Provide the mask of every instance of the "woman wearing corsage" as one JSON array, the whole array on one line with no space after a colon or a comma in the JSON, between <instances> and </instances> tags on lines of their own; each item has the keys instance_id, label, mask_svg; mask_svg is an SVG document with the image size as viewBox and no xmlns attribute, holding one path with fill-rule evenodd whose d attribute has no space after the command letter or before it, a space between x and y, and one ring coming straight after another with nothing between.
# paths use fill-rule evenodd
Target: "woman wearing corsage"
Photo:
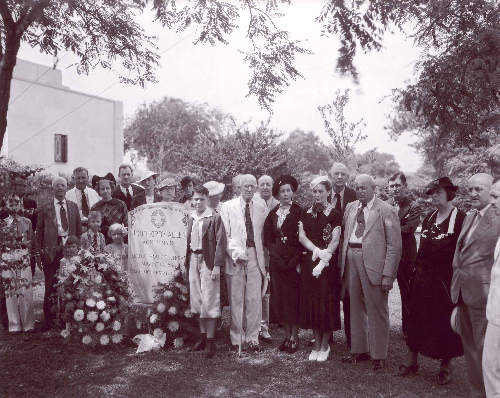
<instances>
[{"instance_id":1,"label":"woman wearing corsage","mask_svg":"<svg viewBox=\"0 0 500 398\"><path fill-rule=\"evenodd\" d=\"M327 176L321 176L314 179L310 185L314 199L314 204L310 209L303 213L299 227L299 241L307 251L302 255L301 264L301 279L300 314L301 327L313 330L315 341L314 348L309 356L309 360L322 362L327 360L330 352L329 340L332 332L341 328L340 311L340 291L341 287L339 270L337 266L337 252L341 231L341 216L329 202L332 186Z\"/></svg>"},{"instance_id":2,"label":"woman wearing corsage","mask_svg":"<svg viewBox=\"0 0 500 398\"><path fill-rule=\"evenodd\" d=\"M280 204L270 211L264 225L264 244L269 251L270 260L271 304L271 312L274 316L274 321L283 325L285 330L285 339L278 349L294 354L298 349L298 339L297 335L299 319L299 306L300 276L298 270L302 249L298 239L298 225L302 211L301 207L292 201L293 195L298 189L298 182L293 176L285 175L277 179L274 183L272 189L273 196L279 199Z\"/></svg>"},{"instance_id":3,"label":"woman wearing corsage","mask_svg":"<svg viewBox=\"0 0 500 398\"><path fill-rule=\"evenodd\" d=\"M453 305L450 297L450 285L453 272L452 263L457 240L466 214L453 206L452 202L458 187L454 185L448 177L443 177L431 182L428 187L426 193L431 196L433 205L438 208L429 214L422 223L422 230L416 264L416 273L410 295L410 311L407 343L409 350L407 364L399 366L399 375L406 376L416 373L418 369L418 354L441 360L441 365L437 380L438 384L447 384L451 379L451 359L463 355L460 337L452 331L450 324L450 317L453 309Z\"/></svg>"}]
</instances>

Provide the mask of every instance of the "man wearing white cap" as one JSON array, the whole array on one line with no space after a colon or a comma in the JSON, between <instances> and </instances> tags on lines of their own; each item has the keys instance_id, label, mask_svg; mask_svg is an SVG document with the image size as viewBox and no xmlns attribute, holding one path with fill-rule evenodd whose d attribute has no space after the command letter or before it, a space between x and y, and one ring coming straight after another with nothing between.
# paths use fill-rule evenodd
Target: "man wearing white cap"
<instances>
[{"instance_id":1,"label":"man wearing white cap","mask_svg":"<svg viewBox=\"0 0 500 398\"><path fill-rule=\"evenodd\" d=\"M225 184L213 180L207 182L202 185L209 190L209 207L216 211L218 213L220 213L220 209L221 205L220 201L222 197L225 188Z\"/></svg>"},{"instance_id":2,"label":"man wearing white cap","mask_svg":"<svg viewBox=\"0 0 500 398\"><path fill-rule=\"evenodd\" d=\"M169 177L165 177L158 185L158 189L161 197L161 201L166 202L171 202L175 201L176 193L177 182L173 178Z\"/></svg>"},{"instance_id":3,"label":"man wearing white cap","mask_svg":"<svg viewBox=\"0 0 500 398\"><path fill-rule=\"evenodd\" d=\"M244 175L240 178L241 188L241 196L228 201L222 204L220 213L224 224L227 238L226 275L231 307L231 320L230 337L233 348L244 343L248 343L250 350L259 351L259 334L262 311L261 291L263 278L267 275L268 264L266 263L262 238L264 222L268 212L265 203L258 195L254 195L257 189L257 181L253 175Z\"/></svg>"}]
</instances>

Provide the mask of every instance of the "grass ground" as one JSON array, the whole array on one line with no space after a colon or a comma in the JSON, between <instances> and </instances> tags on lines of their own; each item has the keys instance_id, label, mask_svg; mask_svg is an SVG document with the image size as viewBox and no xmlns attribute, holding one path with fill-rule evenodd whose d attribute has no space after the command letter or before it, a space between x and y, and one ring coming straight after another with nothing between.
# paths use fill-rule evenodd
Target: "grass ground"
<instances>
[{"instance_id":1,"label":"grass ground","mask_svg":"<svg viewBox=\"0 0 500 398\"><path fill-rule=\"evenodd\" d=\"M277 328L272 330L274 341L264 347L263 352L256 354L246 354L240 358L226 346L227 326L218 337L218 352L215 358L206 361L200 353L191 353L186 349L137 354L134 347L121 347L110 350L89 352L82 347L68 344L60 337L48 334L10 335L4 332L0 333L0 397L142 397L321 397L450 397L457 398L469 396L463 358L456 359L453 382L446 386L437 386L435 379L439 365L437 361L422 359L419 374L409 378L401 378L396 375L398 365L402 363L406 347L400 333L399 294L396 287L390 293L391 330L388 366L383 371L373 372L369 363L354 365L341 363L341 356L346 353L342 332L337 332L330 360L325 363L311 363L306 360L310 350L306 343L311 337L310 332L301 332L301 350L293 355L280 353L277 348L282 339L282 332ZM38 314L40 310L41 290L36 293Z\"/></svg>"}]
</instances>

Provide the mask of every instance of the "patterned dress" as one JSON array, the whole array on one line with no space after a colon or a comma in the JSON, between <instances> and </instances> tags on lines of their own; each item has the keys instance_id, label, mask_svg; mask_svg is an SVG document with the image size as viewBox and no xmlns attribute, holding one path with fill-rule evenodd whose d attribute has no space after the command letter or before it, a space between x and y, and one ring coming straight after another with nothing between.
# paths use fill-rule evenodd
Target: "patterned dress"
<instances>
[{"instance_id":1,"label":"patterned dress","mask_svg":"<svg viewBox=\"0 0 500 398\"><path fill-rule=\"evenodd\" d=\"M101 232L102 232L106 240L106 243L111 243L111 238L107 236L108 230L111 225L115 223L121 224L126 226L128 222L128 211L125 202L115 198L113 198L107 201L101 200L94 205L91 210L100 212L102 216Z\"/></svg>"},{"instance_id":2,"label":"patterned dress","mask_svg":"<svg viewBox=\"0 0 500 398\"><path fill-rule=\"evenodd\" d=\"M340 293L341 287L339 270L337 265L338 249L333 255L328 266L323 269L321 275L317 278L312 275L313 268L319 263L319 259L312 261L312 253L305 249L302 254L301 269L300 321L301 328L320 330L324 332L339 330L341 326L340 311ZM321 249L327 248L332 238L334 228L341 225L341 216L330 204L323 212L315 214L311 209L303 213L301 221L307 238L316 246Z\"/></svg>"}]
</instances>

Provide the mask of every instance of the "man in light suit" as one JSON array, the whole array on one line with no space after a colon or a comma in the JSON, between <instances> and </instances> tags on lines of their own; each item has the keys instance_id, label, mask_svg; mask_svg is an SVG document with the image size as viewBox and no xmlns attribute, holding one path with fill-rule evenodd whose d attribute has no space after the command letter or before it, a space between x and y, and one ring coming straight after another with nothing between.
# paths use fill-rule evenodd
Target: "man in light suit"
<instances>
[{"instance_id":1,"label":"man in light suit","mask_svg":"<svg viewBox=\"0 0 500 398\"><path fill-rule=\"evenodd\" d=\"M482 364L485 389L487 397L492 397L496 398L500 397L500 369L498 365L500 362L500 238L498 238L494 254L494 263L491 274L491 280L486 310L486 314L488 322L485 337ZM491 201L491 205L500 211L500 179L492 187L490 193Z\"/></svg>"},{"instance_id":2,"label":"man in light suit","mask_svg":"<svg viewBox=\"0 0 500 398\"><path fill-rule=\"evenodd\" d=\"M374 371L384 367L388 349L389 331L388 294L396 277L402 249L400 223L394 208L375 196L375 183L372 177L360 174L355 181L358 200L347 204L343 219L344 233L340 264L343 283L347 283L349 287L351 315L351 355L343 358L344 361L354 363L372 358Z\"/></svg>"},{"instance_id":3,"label":"man in light suit","mask_svg":"<svg viewBox=\"0 0 500 398\"><path fill-rule=\"evenodd\" d=\"M267 175L262 175L258 180L258 189L260 196L266 204L268 213L281 202L272 196L273 178ZM262 318L259 336L264 342L271 342L272 338L269 331L270 312L270 299L269 288L267 288L262 297ZM269 255L265 249L266 257ZM267 257L266 260L268 262Z\"/></svg>"},{"instance_id":4,"label":"man in light suit","mask_svg":"<svg viewBox=\"0 0 500 398\"><path fill-rule=\"evenodd\" d=\"M349 176L349 169L342 163L337 162L333 164L330 173L332 178L333 188L332 205L343 217L347 204L356 200L356 192L345 185ZM342 301L344 326L344 330L346 338L346 342L350 350L351 344L350 321L350 300L348 286L344 286ZM341 236L341 243L343 238L343 233Z\"/></svg>"},{"instance_id":5,"label":"man in light suit","mask_svg":"<svg viewBox=\"0 0 500 398\"><path fill-rule=\"evenodd\" d=\"M490 191L492 184L492 177L484 172L471 177L468 182L468 191L473 209L466 216L458 239L453 261L453 274L451 288L451 297L453 302L458 305L458 327L464 350L469 381L473 397L485 397L485 389L482 368L482 357L485 334L487 325L486 310L495 245L500 233L500 212L490 204Z\"/></svg>"},{"instance_id":6,"label":"man in light suit","mask_svg":"<svg viewBox=\"0 0 500 398\"><path fill-rule=\"evenodd\" d=\"M39 209L35 239L35 248L40 254L45 280L45 291L43 308L44 312L44 322L43 329L49 329L55 318L55 314L52 310L52 302L55 291L54 286L61 259L63 256L63 246L68 236L74 235L79 238L82 233L80 215L78 207L75 203L70 201L65 198L67 187L67 183L65 179L61 177L55 177L52 182L54 198Z\"/></svg>"},{"instance_id":7,"label":"man in light suit","mask_svg":"<svg viewBox=\"0 0 500 398\"><path fill-rule=\"evenodd\" d=\"M88 170L83 167L78 167L73 170L73 176L75 184L75 187L66 192L66 199L76 203L80 212L80 216L82 224L86 225L88 221L88 216L91 208L101 199L95 190L89 187L89 179Z\"/></svg>"},{"instance_id":8,"label":"man in light suit","mask_svg":"<svg viewBox=\"0 0 500 398\"><path fill-rule=\"evenodd\" d=\"M226 266L225 270L231 309L231 318L230 339L233 347L246 342L251 350L259 351L259 333L262 314L262 302L261 291L263 278L267 277L268 265L265 260L264 249L262 239L264 222L268 212L265 202L258 195L254 195L257 189L257 181L253 175L244 175L240 177L241 191L241 196L223 203L220 214L223 222L227 238L227 245Z\"/></svg>"}]
</instances>

